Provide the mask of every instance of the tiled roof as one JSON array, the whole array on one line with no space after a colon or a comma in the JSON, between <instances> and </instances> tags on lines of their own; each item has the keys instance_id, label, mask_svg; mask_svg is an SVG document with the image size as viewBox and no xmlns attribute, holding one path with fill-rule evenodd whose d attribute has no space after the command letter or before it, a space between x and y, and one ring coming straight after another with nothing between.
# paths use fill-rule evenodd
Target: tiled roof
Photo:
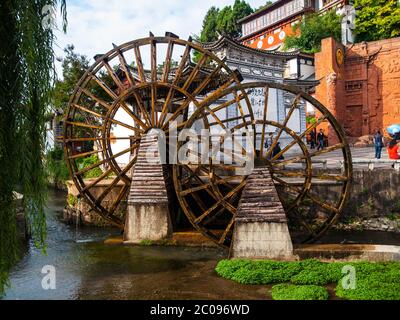
<instances>
[{"instance_id":1,"label":"tiled roof","mask_svg":"<svg viewBox=\"0 0 400 320\"><path fill-rule=\"evenodd\" d=\"M284 52L273 50L267 50L252 48L244 45L226 36L222 36L214 42L205 43L201 43L204 48L212 51L217 50L226 45L230 45L239 49L246 51L250 53L254 53L261 54L267 56L272 56L287 59L300 56L301 57L313 57L313 55L302 53L298 51L288 52Z\"/></svg>"}]
</instances>

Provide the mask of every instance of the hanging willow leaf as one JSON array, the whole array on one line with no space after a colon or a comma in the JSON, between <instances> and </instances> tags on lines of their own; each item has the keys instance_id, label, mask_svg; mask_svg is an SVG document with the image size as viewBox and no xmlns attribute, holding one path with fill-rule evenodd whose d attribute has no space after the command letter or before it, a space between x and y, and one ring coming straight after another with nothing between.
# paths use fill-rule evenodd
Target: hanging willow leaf
<instances>
[{"instance_id":1,"label":"hanging willow leaf","mask_svg":"<svg viewBox=\"0 0 400 320\"><path fill-rule=\"evenodd\" d=\"M45 249L46 224L44 210L46 199L46 182L43 162L46 131L46 117L50 102L52 88L55 78L53 43L55 39L52 27L48 28L43 25L43 7L48 6L55 7L61 3L61 12L64 20L62 29L66 30L66 0L47 0L1 0L0 5L0 64L0 220L0 297L3 292L3 286L6 282L8 272L18 259L19 255L19 245L16 222L16 209L13 190L19 190L24 196L23 206L28 227L38 247Z\"/></svg>"}]
</instances>

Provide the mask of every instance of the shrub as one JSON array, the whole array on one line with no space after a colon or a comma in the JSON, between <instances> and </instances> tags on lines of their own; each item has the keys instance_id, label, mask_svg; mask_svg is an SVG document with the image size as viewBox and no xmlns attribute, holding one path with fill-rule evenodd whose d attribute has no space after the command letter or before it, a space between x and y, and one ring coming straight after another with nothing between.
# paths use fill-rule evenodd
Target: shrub
<instances>
[{"instance_id":1,"label":"shrub","mask_svg":"<svg viewBox=\"0 0 400 320\"><path fill-rule=\"evenodd\" d=\"M324 287L312 285L303 285L283 284L279 284L272 287L272 298L275 300L327 300L329 296L327 291Z\"/></svg>"},{"instance_id":2,"label":"shrub","mask_svg":"<svg viewBox=\"0 0 400 320\"><path fill-rule=\"evenodd\" d=\"M76 198L74 195L70 194L68 194L67 198L67 202L70 207L74 207L78 202L77 196Z\"/></svg>"},{"instance_id":3,"label":"shrub","mask_svg":"<svg viewBox=\"0 0 400 320\"><path fill-rule=\"evenodd\" d=\"M65 162L62 148L56 145L52 150L48 151L45 158L46 159L45 163L45 167L47 174L48 178L55 184L62 183L69 179L69 173L66 162Z\"/></svg>"},{"instance_id":4,"label":"shrub","mask_svg":"<svg viewBox=\"0 0 400 320\"><path fill-rule=\"evenodd\" d=\"M99 162L99 159L97 155L93 155L88 157L78 159L76 162L77 162L78 169L81 170ZM84 178L86 179L95 178L101 176L103 173L100 167L95 167L84 174Z\"/></svg>"}]
</instances>

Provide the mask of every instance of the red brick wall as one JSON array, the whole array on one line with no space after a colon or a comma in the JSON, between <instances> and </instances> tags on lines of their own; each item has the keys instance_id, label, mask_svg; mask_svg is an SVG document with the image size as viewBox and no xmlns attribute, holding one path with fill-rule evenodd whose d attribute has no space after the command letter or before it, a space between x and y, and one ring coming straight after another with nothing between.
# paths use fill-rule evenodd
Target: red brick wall
<instances>
[{"instance_id":1,"label":"red brick wall","mask_svg":"<svg viewBox=\"0 0 400 320\"><path fill-rule=\"evenodd\" d=\"M321 84L316 89L316 98L322 102L337 118L342 124L349 136L357 137L374 133L376 129L384 130L391 124L400 122L400 38L392 39L346 46L344 63L342 67L337 66L335 55L337 48L342 46L330 38L322 41L322 51L316 54L316 78L321 80ZM336 77L336 83L329 81Z\"/></svg>"}]
</instances>

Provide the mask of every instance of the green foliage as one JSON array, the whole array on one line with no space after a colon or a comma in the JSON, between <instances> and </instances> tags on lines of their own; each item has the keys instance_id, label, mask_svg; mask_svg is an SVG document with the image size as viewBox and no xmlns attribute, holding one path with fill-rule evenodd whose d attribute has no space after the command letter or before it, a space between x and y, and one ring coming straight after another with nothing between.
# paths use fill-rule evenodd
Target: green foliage
<instances>
[{"instance_id":1,"label":"green foliage","mask_svg":"<svg viewBox=\"0 0 400 320\"><path fill-rule=\"evenodd\" d=\"M263 5L258 8L254 10L254 12L258 12L262 10L263 10L268 7L272 4L274 3L271 1L266 1L265 5Z\"/></svg>"},{"instance_id":2,"label":"green foliage","mask_svg":"<svg viewBox=\"0 0 400 320\"><path fill-rule=\"evenodd\" d=\"M99 162L99 159L97 155L93 155L88 157L82 158L80 158L77 162L78 169L81 170ZM95 167L84 174L84 179L95 178L101 176L103 173L101 169L99 167Z\"/></svg>"},{"instance_id":3,"label":"green foliage","mask_svg":"<svg viewBox=\"0 0 400 320\"><path fill-rule=\"evenodd\" d=\"M153 245L153 241L148 239L145 239L141 240L139 244L142 246L151 246Z\"/></svg>"},{"instance_id":4,"label":"green foliage","mask_svg":"<svg viewBox=\"0 0 400 320\"><path fill-rule=\"evenodd\" d=\"M306 117L306 123L312 125L310 124L315 124L317 122L317 118L316 120L315 116L311 116L309 115L307 116Z\"/></svg>"},{"instance_id":5,"label":"green foliage","mask_svg":"<svg viewBox=\"0 0 400 320\"><path fill-rule=\"evenodd\" d=\"M233 260L234 267L230 266L229 260L223 260L217 264L216 269L217 273L226 278L245 284L267 284L284 282L288 281L295 275L301 271L301 268L299 264L295 262L283 262L264 260L260 261L240 260Z\"/></svg>"},{"instance_id":6,"label":"green foliage","mask_svg":"<svg viewBox=\"0 0 400 320\"><path fill-rule=\"evenodd\" d=\"M46 229L44 207L46 199L46 176L43 162L46 131L47 108L50 103L51 91L55 76L53 44L54 44L54 35L52 27L47 28L42 25L44 17L42 10L47 5L55 7L60 2L64 19L64 30L66 26L65 0L36 0L32 1L12 0L1 0L0 5L0 37L2 45L0 47L0 154L0 262L0 294L1 296L8 272L18 259L19 255L19 246L16 225L16 210L13 198L13 191L18 189L24 196L23 204L28 227L37 246L44 248Z\"/></svg>"},{"instance_id":7,"label":"green foliage","mask_svg":"<svg viewBox=\"0 0 400 320\"><path fill-rule=\"evenodd\" d=\"M400 5L398 0L354 0L354 6L357 10L356 21L356 26L355 33L357 42L366 41L372 41L391 38L400 36Z\"/></svg>"},{"instance_id":8,"label":"green foliage","mask_svg":"<svg viewBox=\"0 0 400 320\"><path fill-rule=\"evenodd\" d=\"M157 67L157 72L162 73L164 69L165 62L164 60L162 64L158 64ZM178 62L173 59L171 59L170 66L171 69L174 68L178 67Z\"/></svg>"},{"instance_id":9,"label":"green foliage","mask_svg":"<svg viewBox=\"0 0 400 320\"><path fill-rule=\"evenodd\" d=\"M301 267L303 270L299 273L291 278L291 282L295 284L304 285L325 285L339 281L343 276L341 272L342 266L340 263L325 263L314 259L309 260L305 260L300 262Z\"/></svg>"},{"instance_id":10,"label":"green foliage","mask_svg":"<svg viewBox=\"0 0 400 320\"><path fill-rule=\"evenodd\" d=\"M68 194L67 198L67 202L70 207L74 207L78 202L77 196L76 198L74 195L70 194Z\"/></svg>"},{"instance_id":11,"label":"green foliage","mask_svg":"<svg viewBox=\"0 0 400 320\"><path fill-rule=\"evenodd\" d=\"M204 18L202 28L199 39L202 42L210 42L214 41L218 39L217 33L224 34L233 38L241 37L241 28L237 21L246 16L250 14L254 11L251 7L246 1L242 0L235 0L233 6L224 6L221 10L213 6L208 11Z\"/></svg>"},{"instance_id":12,"label":"green foliage","mask_svg":"<svg viewBox=\"0 0 400 320\"><path fill-rule=\"evenodd\" d=\"M396 262L384 262L380 263L362 262L339 262L327 263L314 259L310 259L302 261L282 262L263 260L259 261L255 260L251 260L234 259L232 260L221 260L216 267L216 272L223 277L244 284L256 284L261 285L279 283L290 283L280 286L274 286L272 290L272 295L274 299L327 299L327 294L325 289L321 287L332 283L337 283L336 292L336 296L348 299L368 300L373 299L400 299L400 263ZM356 289L343 289L342 280L346 274L342 273L343 267L351 265L355 268Z\"/></svg>"},{"instance_id":13,"label":"green foliage","mask_svg":"<svg viewBox=\"0 0 400 320\"><path fill-rule=\"evenodd\" d=\"M299 285L285 284L280 284L272 286L272 296L274 300L327 300L329 296L327 291L324 287L313 285L303 285L297 286Z\"/></svg>"},{"instance_id":14,"label":"green foliage","mask_svg":"<svg viewBox=\"0 0 400 320\"><path fill-rule=\"evenodd\" d=\"M338 41L341 41L341 17L333 10L332 10L323 15L315 14L307 14L302 21L294 25L293 28L294 35L286 37L284 43L284 50L295 49L308 53L315 53L321 50L321 40L328 37L332 37Z\"/></svg>"},{"instance_id":15,"label":"green foliage","mask_svg":"<svg viewBox=\"0 0 400 320\"><path fill-rule=\"evenodd\" d=\"M46 155L46 169L48 178L56 184L60 183L64 183L65 181L69 179L69 172L66 163L64 159L64 154L62 148L56 145L52 150L48 151Z\"/></svg>"},{"instance_id":16,"label":"green foliage","mask_svg":"<svg viewBox=\"0 0 400 320\"><path fill-rule=\"evenodd\" d=\"M338 297L353 300L400 300L400 264L395 262L383 263L368 263L364 262L362 263L354 263L356 270L356 285L355 289L344 289L341 281L340 280L335 290Z\"/></svg>"},{"instance_id":17,"label":"green foliage","mask_svg":"<svg viewBox=\"0 0 400 320\"><path fill-rule=\"evenodd\" d=\"M202 42L211 42L217 40L217 23L218 19L219 9L213 6L208 11L205 16L203 20L202 31L201 31L199 40Z\"/></svg>"},{"instance_id":18,"label":"green foliage","mask_svg":"<svg viewBox=\"0 0 400 320\"><path fill-rule=\"evenodd\" d=\"M75 49L73 45L67 45L64 50L65 56L61 61L62 63L62 70L63 79L61 80L58 79L55 84L53 94L53 105L58 109L65 110L76 85L85 72L89 67L89 61L86 56L78 54L73 50Z\"/></svg>"},{"instance_id":19,"label":"green foliage","mask_svg":"<svg viewBox=\"0 0 400 320\"><path fill-rule=\"evenodd\" d=\"M395 202L391 209L393 213L400 213L400 200L399 200Z\"/></svg>"},{"instance_id":20,"label":"green foliage","mask_svg":"<svg viewBox=\"0 0 400 320\"><path fill-rule=\"evenodd\" d=\"M52 94L52 106L61 114L65 114L68 107L70 97L73 93L78 82L90 66L88 58L84 55L75 52L75 49L73 45L67 45L64 50L65 56L64 58L60 60L62 64L63 75L62 79L56 79ZM111 103L111 96L103 89L92 81L88 83L86 88L96 96L107 102ZM112 87L114 83L110 75L104 71L100 71L98 76L101 81L110 87ZM87 114L80 113L78 110L75 119L86 123ZM87 130L83 128L75 128L76 132L75 131L76 136L84 136ZM80 103L84 106L91 106L90 99L87 97L82 97ZM101 107L97 110L93 110L101 112ZM91 120L92 124L95 118L92 118Z\"/></svg>"}]
</instances>

